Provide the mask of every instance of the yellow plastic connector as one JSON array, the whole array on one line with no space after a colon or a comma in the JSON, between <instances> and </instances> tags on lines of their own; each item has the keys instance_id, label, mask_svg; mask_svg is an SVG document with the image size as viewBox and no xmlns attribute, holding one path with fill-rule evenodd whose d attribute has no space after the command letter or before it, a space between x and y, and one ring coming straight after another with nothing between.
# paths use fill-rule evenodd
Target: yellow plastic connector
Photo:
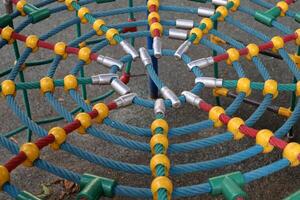
<instances>
[{"instance_id":1,"label":"yellow plastic connector","mask_svg":"<svg viewBox=\"0 0 300 200\"><path fill-rule=\"evenodd\" d=\"M235 12L238 8L240 5L240 0L228 0L228 2L233 2L234 4L232 8L230 10L233 12Z\"/></svg>"},{"instance_id":2,"label":"yellow plastic connector","mask_svg":"<svg viewBox=\"0 0 300 200\"><path fill-rule=\"evenodd\" d=\"M209 112L209 119L213 121L214 123L214 127L221 127L223 124L220 120L219 118L221 114L225 114L225 110L221 107L219 106L215 106L211 108Z\"/></svg>"},{"instance_id":3,"label":"yellow plastic connector","mask_svg":"<svg viewBox=\"0 0 300 200\"><path fill-rule=\"evenodd\" d=\"M274 99L278 96L278 85L277 81L270 79L266 81L265 82L263 91L263 95L270 94L274 95L273 96L273 100Z\"/></svg>"},{"instance_id":4,"label":"yellow plastic connector","mask_svg":"<svg viewBox=\"0 0 300 200\"><path fill-rule=\"evenodd\" d=\"M225 17L227 17L228 13L228 11L226 7L224 6L220 6L216 9L217 10L215 11L220 13L220 17L218 17L218 21L224 21Z\"/></svg>"},{"instance_id":5,"label":"yellow plastic connector","mask_svg":"<svg viewBox=\"0 0 300 200\"><path fill-rule=\"evenodd\" d=\"M252 43L247 45L248 53L246 56L247 59L250 60L254 57L258 55L260 51L258 46L256 44Z\"/></svg>"},{"instance_id":6,"label":"yellow plastic connector","mask_svg":"<svg viewBox=\"0 0 300 200\"><path fill-rule=\"evenodd\" d=\"M280 16L285 16L287 11L288 11L289 7L289 6L285 1L281 1L277 3L276 6L280 8L281 12Z\"/></svg>"},{"instance_id":7,"label":"yellow plastic connector","mask_svg":"<svg viewBox=\"0 0 300 200\"><path fill-rule=\"evenodd\" d=\"M114 29L115 28L110 28L106 33L106 38L109 42L111 45L116 45L117 43L117 42L114 38L114 36L119 34L118 30Z\"/></svg>"},{"instance_id":8,"label":"yellow plastic connector","mask_svg":"<svg viewBox=\"0 0 300 200\"><path fill-rule=\"evenodd\" d=\"M213 91L213 95L216 97L223 96L227 96L229 91L227 88L214 88Z\"/></svg>"},{"instance_id":9,"label":"yellow plastic connector","mask_svg":"<svg viewBox=\"0 0 300 200\"><path fill-rule=\"evenodd\" d=\"M206 27L205 28L203 31L204 34L207 34L213 27L213 21L209 18L203 18L200 22L200 24L205 24Z\"/></svg>"},{"instance_id":10,"label":"yellow plastic connector","mask_svg":"<svg viewBox=\"0 0 300 200\"><path fill-rule=\"evenodd\" d=\"M157 119L153 121L151 125L151 131L153 135L155 134L155 130L158 128L162 128L163 129L163 133L166 137L168 135L169 129L168 123L163 119Z\"/></svg>"},{"instance_id":11,"label":"yellow plastic connector","mask_svg":"<svg viewBox=\"0 0 300 200\"><path fill-rule=\"evenodd\" d=\"M250 79L246 78L240 78L237 83L237 84L236 92L238 93L243 92L247 95L245 96L249 96L251 93L251 83Z\"/></svg>"},{"instance_id":12,"label":"yellow plastic connector","mask_svg":"<svg viewBox=\"0 0 300 200\"><path fill-rule=\"evenodd\" d=\"M11 95L15 96L16 94L16 86L14 82L15 81L9 80L5 80L1 83L2 95L4 96Z\"/></svg>"},{"instance_id":13,"label":"yellow plastic connector","mask_svg":"<svg viewBox=\"0 0 300 200\"><path fill-rule=\"evenodd\" d=\"M80 121L81 126L76 130L81 134L86 134L86 129L90 127L92 124L92 120L90 115L86 113L78 113L75 118L76 120Z\"/></svg>"},{"instance_id":14,"label":"yellow plastic connector","mask_svg":"<svg viewBox=\"0 0 300 200\"><path fill-rule=\"evenodd\" d=\"M85 15L90 13L90 10L86 7L81 7L78 11L78 16L80 19L81 23L85 24L89 21L85 18Z\"/></svg>"},{"instance_id":15,"label":"yellow plastic connector","mask_svg":"<svg viewBox=\"0 0 300 200\"><path fill-rule=\"evenodd\" d=\"M155 145L160 144L164 147L163 155L164 154L168 153L167 152L168 146L169 146L169 142L167 136L160 134L157 134L153 135L150 141L150 146L152 154L155 154Z\"/></svg>"},{"instance_id":16,"label":"yellow plastic connector","mask_svg":"<svg viewBox=\"0 0 300 200\"><path fill-rule=\"evenodd\" d=\"M171 200L171 196L173 191L173 185L171 181L168 177L164 176L159 176L154 179L151 184L151 191L153 195L153 200L158 200L158 190L161 189L165 189L167 191L168 199L169 200Z\"/></svg>"},{"instance_id":17,"label":"yellow plastic connector","mask_svg":"<svg viewBox=\"0 0 300 200\"><path fill-rule=\"evenodd\" d=\"M10 181L10 174L6 167L1 165L0 166L0 192L2 189L4 184Z\"/></svg>"},{"instance_id":18,"label":"yellow plastic connector","mask_svg":"<svg viewBox=\"0 0 300 200\"><path fill-rule=\"evenodd\" d=\"M26 46L27 47L32 49L32 52L36 52L38 49L38 44L39 38L35 35L29 35L26 40L25 42Z\"/></svg>"},{"instance_id":19,"label":"yellow plastic connector","mask_svg":"<svg viewBox=\"0 0 300 200\"><path fill-rule=\"evenodd\" d=\"M97 123L101 124L106 117L108 117L109 113L109 109L106 104L102 103L97 103L99 104L95 104L93 107L93 110L96 110L98 114L96 118L94 119Z\"/></svg>"},{"instance_id":20,"label":"yellow plastic connector","mask_svg":"<svg viewBox=\"0 0 300 200\"><path fill-rule=\"evenodd\" d=\"M64 77L64 90L66 91L70 91L68 90L72 89L76 90L78 88L78 84L77 79L74 75L71 74Z\"/></svg>"},{"instance_id":21,"label":"yellow plastic connector","mask_svg":"<svg viewBox=\"0 0 300 200\"><path fill-rule=\"evenodd\" d=\"M227 125L227 130L233 134L234 140L239 140L243 138L244 136L244 134L239 130L240 126L245 124L245 123L241 118L235 117L230 119Z\"/></svg>"},{"instance_id":22,"label":"yellow plastic connector","mask_svg":"<svg viewBox=\"0 0 300 200\"><path fill-rule=\"evenodd\" d=\"M43 95L44 94L48 92L53 93L55 89L55 87L53 79L49 77L43 77L40 81L40 89Z\"/></svg>"},{"instance_id":23,"label":"yellow plastic connector","mask_svg":"<svg viewBox=\"0 0 300 200\"><path fill-rule=\"evenodd\" d=\"M165 168L165 176L169 176L170 162L169 158L165 155L163 154L157 154L153 156L150 161L150 168L152 172L152 173L153 176L157 176L156 171L157 164L158 165L163 165Z\"/></svg>"},{"instance_id":24,"label":"yellow plastic connector","mask_svg":"<svg viewBox=\"0 0 300 200\"><path fill-rule=\"evenodd\" d=\"M273 132L267 129L263 129L259 131L256 136L256 144L257 144L263 147L263 153L268 153L272 151L274 147L274 146L269 143L270 139L274 136Z\"/></svg>"},{"instance_id":25,"label":"yellow plastic connector","mask_svg":"<svg viewBox=\"0 0 300 200\"><path fill-rule=\"evenodd\" d=\"M93 28L96 32L98 36L102 36L104 33L105 32L101 30L101 27L106 25L105 21L101 19L97 19L93 24Z\"/></svg>"},{"instance_id":26,"label":"yellow plastic connector","mask_svg":"<svg viewBox=\"0 0 300 200\"><path fill-rule=\"evenodd\" d=\"M293 62L297 65L298 69L300 69L300 55L294 54L289 54L289 55Z\"/></svg>"},{"instance_id":27,"label":"yellow plastic connector","mask_svg":"<svg viewBox=\"0 0 300 200\"><path fill-rule=\"evenodd\" d=\"M16 9L20 12L21 16L26 16L26 14L24 10L24 6L28 3L24 0L19 0L16 5Z\"/></svg>"},{"instance_id":28,"label":"yellow plastic connector","mask_svg":"<svg viewBox=\"0 0 300 200\"><path fill-rule=\"evenodd\" d=\"M239 60L240 56L240 55L238 50L234 48L231 48L227 50L227 53L229 58L227 60L227 64L230 65L234 62Z\"/></svg>"},{"instance_id":29,"label":"yellow plastic connector","mask_svg":"<svg viewBox=\"0 0 300 200\"><path fill-rule=\"evenodd\" d=\"M64 143L66 141L67 137L67 135L64 129L60 127L55 127L49 130L48 135L53 135L55 137L55 141L54 142L50 144L50 146L53 150L57 150L60 149L60 145Z\"/></svg>"},{"instance_id":30,"label":"yellow plastic connector","mask_svg":"<svg viewBox=\"0 0 300 200\"><path fill-rule=\"evenodd\" d=\"M75 10L74 9L72 5L72 2L76 2L76 0L65 0L65 5L66 5L68 10L71 11Z\"/></svg>"},{"instance_id":31,"label":"yellow plastic connector","mask_svg":"<svg viewBox=\"0 0 300 200\"><path fill-rule=\"evenodd\" d=\"M296 86L296 96L300 96L300 81L297 81Z\"/></svg>"},{"instance_id":32,"label":"yellow plastic connector","mask_svg":"<svg viewBox=\"0 0 300 200\"><path fill-rule=\"evenodd\" d=\"M292 114L293 113L290 108L280 107L279 106L278 113L279 115L284 117L289 118Z\"/></svg>"},{"instance_id":33,"label":"yellow plastic connector","mask_svg":"<svg viewBox=\"0 0 300 200\"><path fill-rule=\"evenodd\" d=\"M201 29L194 27L196 28L191 29L190 33L190 37L193 33L196 37L195 40L194 39L193 44L197 44L195 45L199 44L199 43L201 40L203 36L203 33Z\"/></svg>"},{"instance_id":34,"label":"yellow plastic connector","mask_svg":"<svg viewBox=\"0 0 300 200\"><path fill-rule=\"evenodd\" d=\"M67 58L67 54L66 50L67 46L64 42L59 42L55 44L54 48L54 52L57 56L58 55L62 56L63 59L66 59Z\"/></svg>"},{"instance_id":35,"label":"yellow plastic connector","mask_svg":"<svg viewBox=\"0 0 300 200\"><path fill-rule=\"evenodd\" d=\"M78 53L78 59L84 61L86 65L87 64L90 64L91 60L90 57L91 53L91 49L87 47L84 47L80 49Z\"/></svg>"},{"instance_id":36,"label":"yellow plastic connector","mask_svg":"<svg viewBox=\"0 0 300 200\"><path fill-rule=\"evenodd\" d=\"M299 47L300 45L300 29L297 29L295 32L296 35L297 33L297 37L295 41L295 42Z\"/></svg>"},{"instance_id":37,"label":"yellow plastic connector","mask_svg":"<svg viewBox=\"0 0 300 200\"><path fill-rule=\"evenodd\" d=\"M155 18L157 19L157 22L160 22L160 16L158 12L151 12L148 16L148 24L151 25L152 23L152 19Z\"/></svg>"},{"instance_id":38,"label":"yellow plastic connector","mask_svg":"<svg viewBox=\"0 0 300 200\"><path fill-rule=\"evenodd\" d=\"M154 37L154 32L155 30L159 30L160 34L160 38L162 36L163 32L163 26L158 22L154 22L156 23L152 23L150 26L150 32L152 37Z\"/></svg>"},{"instance_id":39,"label":"yellow plastic connector","mask_svg":"<svg viewBox=\"0 0 300 200\"><path fill-rule=\"evenodd\" d=\"M23 163L23 165L27 167L31 167L33 166L33 162L37 159L39 158L40 152L39 148L35 145L37 144L31 143L27 143L23 144L20 148L20 151L24 152L27 158Z\"/></svg>"},{"instance_id":40,"label":"yellow plastic connector","mask_svg":"<svg viewBox=\"0 0 300 200\"><path fill-rule=\"evenodd\" d=\"M271 41L272 42L274 46L272 50L272 51L276 52L280 49L284 47L284 43L285 44L283 39L281 38L283 37L277 36L276 36L272 38Z\"/></svg>"},{"instance_id":41,"label":"yellow plastic connector","mask_svg":"<svg viewBox=\"0 0 300 200\"><path fill-rule=\"evenodd\" d=\"M216 36L211 34L210 37L210 41L214 43L214 44L218 44L218 45L222 44L226 44L226 41L225 41L220 38Z\"/></svg>"},{"instance_id":42,"label":"yellow plastic connector","mask_svg":"<svg viewBox=\"0 0 300 200\"><path fill-rule=\"evenodd\" d=\"M6 27L2 29L1 33L1 37L5 40L6 40L8 44L11 44L15 41L12 37L14 30L12 27L8 26L6 26Z\"/></svg>"},{"instance_id":43,"label":"yellow plastic connector","mask_svg":"<svg viewBox=\"0 0 300 200\"><path fill-rule=\"evenodd\" d=\"M148 11L153 4L154 6L155 4L156 8L158 8L160 4L159 0L148 0L147 5Z\"/></svg>"},{"instance_id":44,"label":"yellow plastic connector","mask_svg":"<svg viewBox=\"0 0 300 200\"><path fill-rule=\"evenodd\" d=\"M291 166L294 167L299 165L300 163L299 159L298 161L298 157L300 154L300 144L293 142L292 142L288 144L287 145L284 149L283 152L283 157L290 161Z\"/></svg>"}]
</instances>

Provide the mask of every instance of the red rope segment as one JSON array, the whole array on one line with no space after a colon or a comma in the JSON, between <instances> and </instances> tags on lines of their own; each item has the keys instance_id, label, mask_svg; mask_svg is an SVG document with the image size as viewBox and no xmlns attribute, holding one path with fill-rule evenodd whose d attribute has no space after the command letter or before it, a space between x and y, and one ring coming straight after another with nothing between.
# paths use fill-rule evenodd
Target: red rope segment
<instances>
[{"instance_id":1,"label":"red rope segment","mask_svg":"<svg viewBox=\"0 0 300 200\"><path fill-rule=\"evenodd\" d=\"M22 151L20 151L20 152L9 160L4 165L7 169L10 172L17 168L20 165L24 162L27 158L26 154ZM41 138L40 138L36 141L34 143L40 150L47 146L55 141L55 139L54 135L50 134L46 136ZM67 134L68 134L79 128L81 125L81 124L79 120L73 120L75 121L69 123L65 126L63 128ZM86 113L93 119L97 117L99 113L95 109L90 112ZM113 102L112 102L107 105L108 106L110 110L117 108L117 104Z\"/></svg>"},{"instance_id":2,"label":"red rope segment","mask_svg":"<svg viewBox=\"0 0 300 200\"><path fill-rule=\"evenodd\" d=\"M290 34L282 36L282 38L285 44L286 43L295 40L299 37L296 33L292 33L294 34ZM271 41L258 45L260 52L268 49L272 49L274 46L272 42ZM218 55L214 57L213 56L214 62L218 62L226 60L229 58L227 53L225 53L223 54ZM247 48L242 48L244 49L238 49L240 56L244 56L248 54L248 52L249 52Z\"/></svg>"},{"instance_id":3,"label":"red rope segment","mask_svg":"<svg viewBox=\"0 0 300 200\"><path fill-rule=\"evenodd\" d=\"M246 125L242 125L239 127L239 131L240 131L244 134L254 139L259 131L259 130L249 127ZM281 139L274 136L272 136L269 141L270 144L282 150L285 148L288 143L285 141ZM198 107L202 110L208 113L213 106L211 104L204 102L206 101L201 101ZM219 120L223 123L227 125L231 117L225 114L221 114L219 117ZM300 159L300 154L298 157L299 161Z\"/></svg>"}]
</instances>

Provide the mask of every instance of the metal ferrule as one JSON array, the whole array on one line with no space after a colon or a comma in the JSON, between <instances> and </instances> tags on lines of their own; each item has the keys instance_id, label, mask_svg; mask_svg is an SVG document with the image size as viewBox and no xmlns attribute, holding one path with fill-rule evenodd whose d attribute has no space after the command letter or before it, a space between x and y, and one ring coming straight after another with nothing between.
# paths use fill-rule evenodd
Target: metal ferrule
<instances>
[{"instance_id":1,"label":"metal ferrule","mask_svg":"<svg viewBox=\"0 0 300 200\"><path fill-rule=\"evenodd\" d=\"M131 55L134 62L139 56L139 55L137 51L136 51L134 47L125 40L124 40L120 42L120 44L125 52Z\"/></svg>"},{"instance_id":2,"label":"metal ferrule","mask_svg":"<svg viewBox=\"0 0 300 200\"><path fill-rule=\"evenodd\" d=\"M171 29L173 28L169 29L169 37L173 39L186 40L188 36L188 30L176 29Z\"/></svg>"},{"instance_id":3,"label":"metal ferrule","mask_svg":"<svg viewBox=\"0 0 300 200\"><path fill-rule=\"evenodd\" d=\"M140 50L139 51L141 60L144 65L145 66L149 66L147 65L152 64L152 60L151 57L148 52L146 48L142 47L138 49Z\"/></svg>"},{"instance_id":4,"label":"metal ferrule","mask_svg":"<svg viewBox=\"0 0 300 200\"><path fill-rule=\"evenodd\" d=\"M228 2L226 1L228 0L212 0L212 4L220 6L226 6Z\"/></svg>"},{"instance_id":5,"label":"metal ferrule","mask_svg":"<svg viewBox=\"0 0 300 200\"><path fill-rule=\"evenodd\" d=\"M195 68L195 66L200 68L201 69L202 69L212 64L214 64L214 62L213 57L206 57L208 58L203 58L196 60L192 61L189 63L187 65L190 71L191 71L194 66Z\"/></svg>"},{"instance_id":6,"label":"metal ferrule","mask_svg":"<svg viewBox=\"0 0 300 200\"><path fill-rule=\"evenodd\" d=\"M195 84L199 83L203 83L205 86L206 87L213 88L218 87L222 87L223 83L223 79L216 78L212 77L197 77L195 80Z\"/></svg>"},{"instance_id":7,"label":"metal ferrule","mask_svg":"<svg viewBox=\"0 0 300 200\"><path fill-rule=\"evenodd\" d=\"M114 101L117 105L118 108L127 106L132 104L134 97L138 96L137 95L136 93L131 93L121 96L114 100Z\"/></svg>"},{"instance_id":8,"label":"metal ferrule","mask_svg":"<svg viewBox=\"0 0 300 200\"><path fill-rule=\"evenodd\" d=\"M92 84L103 85L109 85L111 82L112 78L118 78L117 74L111 73L107 74L101 74L95 75L91 77L92 81Z\"/></svg>"},{"instance_id":9,"label":"metal ferrule","mask_svg":"<svg viewBox=\"0 0 300 200\"><path fill-rule=\"evenodd\" d=\"M164 117L166 109L165 107L164 100L160 98L155 101L154 109L154 113L155 115L158 114L162 114Z\"/></svg>"},{"instance_id":10,"label":"metal ferrule","mask_svg":"<svg viewBox=\"0 0 300 200\"><path fill-rule=\"evenodd\" d=\"M115 65L116 66L120 69L118 70L122 70L122 69L124 65L124 63L122 63L122 62L118 60L107 56L99 55L97 58L97 62L101 64L102 64L107 67L111 67Z\"/></svg>"},{"instance_id":11,"label":"metal ferrule","mask_svg":"<svg viewBox=\"0 0 300 200\"><path fill-rule=\"evenodd\" d=\"M174 92L167 87L165 86L163 87L162 87L160 91L162 95L165 98L163 99L167 99L171 100L172 106L172 107L177 108L179 108L181 104L180 100L178 98Z\"/></svg>"},{"instance_id":12,"label":"metal ferrule","mask_svg":"<svg viewBox=\"0 0 300 200\"><path fill-rule=\"evenodd\" d=\"M204 17L209 17L213 15L214 15L215 11L214 9L202 7L199 7L198 10L198 15Z\"/></svg>"},{"instance_id":13,"label":"metal ferrule","mask_svg":"<svg viewBox=\"0 0 300 200\"><path fill-rule=\"evenodd\" d=\"M180 94L183 95L185 98L187 103L188 103L197 107L198 107L201 101L202 101L204 100L200 98L200 97L189 91L184 91Z\"/></svg>"},{"instance_id":14,"label":"metal ferrule","mask_svg":"<svg viewBox=\"0 0 300 200\"><path fill-rule=\"evenodd\" d=\"M160 37L154 37L153 40L153 46L154 56L157 58L161 58L162 54L162 42Z\"/></svg>"},{"instance_id":15,"label":"metal ferrule","mask_svg":"<svg viewBox=\"0 0 300 200\"><path fill-rule=\"evenodd\" d=\"M176 28L187 29L192 29L194 26L194 22L193 20L181 19L176 19Z\"/></svg>"},{"instance_id":16,"label":"metal ferrule","mask_svg":"<svg viewBox=\"0 0 300 200\"><path fill-rule=\"evenodd\" d=\"M117 78L115 79L111 82L111 85L116 92L121 95L124 95L130 93L130 88L119 79Z\"/></svg>"},{"instance_id":17,"label":"metal ferrule","mask_svg":"<svg viewBox=\"0 0 300 200\"><path fill-rule=\"evenodd\" d=\"M176 51L174 55L176 59L180 60L181 59L183 54L188 51L188 50L192 43L188 40L187 40L183 43L182 43Z\"/></svg>"}]
</instances>

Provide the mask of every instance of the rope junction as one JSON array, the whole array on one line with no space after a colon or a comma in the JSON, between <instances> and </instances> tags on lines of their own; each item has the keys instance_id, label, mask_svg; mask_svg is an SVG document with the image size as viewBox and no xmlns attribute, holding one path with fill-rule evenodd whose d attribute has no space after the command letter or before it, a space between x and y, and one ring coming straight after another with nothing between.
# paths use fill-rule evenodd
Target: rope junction
<instances>
[{"instance_id":1,"label":"rope junction","mask_svg":"<svg viewBox=\"0 0 300 200\"><path fill-rule=\"evenodd\" d=\"M21 191L10 182L10 173L21 164L27 167L34 166L79 184L81 189L76 199L96 200L102 197L124 196L145 199L150 198L162 200L174 198L195 196L207 193L214 195L223 195L226 199L235 200L248 199L243 187L248 183L290 166L294 167L300 165L300 144L293 142L289 143L281 139L289 132L300 117L300 102L295 102L300 93L300 29L294 31L277 21L277 18L286 16L300 23L300 11L295 12L290 9L296 1L292 0L279 1L276 5L260 0L249 0L263 7L259 12L243 5L241 0L192 0L207 5L213 5L215 9L202 7L196 8L181 6L160 5L159 0L148 0L146 6L133 6L133 1L129 0L128 7L92 13L88 8L87 4L112 2L115 0L57 0L44 0L34 5L22 0L12 0L5 3L8 14L0 16L1 48L7 45L13 45L16 58L14 66L0 73L0 77L7 78L1 84L0 89L10 108L24 126L0 135L0 145L16 155L0 166L0 188L12 197L18 199L39 199L29 192ZM153 179L150 189L121 185L114 180L90 174L79 174L58 166L39 158L43 148L49 146L54 150L64 150L78 157L99 165L121 171L140 174L153 174ZM80 134L87 134L126 148L153 153L148 166L117 161L87 151L68 143L68 135L76 131ZM273 163L248 172L235 172L210 178L208 182L189 186L177 187L171 181L173 175L183 174L210 170L237 163L262 153L269 153L275 148L282 150L283 158ZM256 145L238 153L212 160L171 166L168 154L186 152L211 146L232 140L241 140L245 136L255 139ZM163 56L172 56L183 61L195 76L195 85L191 91L183 91L179 97L167 86L163 83L156 72L153 60ZM151 79L159 90L163 98L154 101L141 98L128 87L132 62L140 58ZM109 112L133 104L155 110L155 119L149 128L142 128L120 122L109 118ZM170 107L177 108L182 106L186 103L192 104L200 110L208 113L208 120L171 129L165 119L165 110ZM36 121L31 120L31 112L27 92L31 89L39 89L44 97L59 115L58 117ZM294 78L294 83L282 84L272 79L258 54L268 54L285 61ZM67 10L76 13L76 17L64 22L40 36L32 35L25 35L20 32L29 25L37 23L55 14ZM287 118L286 122L274 133L267 129L258 130L252 127L267 109ZM230 24L263 41L259 44L245 44L217 30L217 24L223 22ZM169 144L168 138L220 127L226 125L228 132L206 138L183 143ZM283 34L271 38L232 17L238 11L253 17L258 22L278 30ZM50 64L47 75L38 82L26 82L24 76L25 67L32 67L46 64ZM60 61L72 55L78 57L78 62L64 79L53 79ZM239 61L242 56L254 63L265 82L252 82L246 75ZM77 38L68 43L62 42L53 43L47 42L49 38L73 25L77 26ZM149 138L149 143L140 142L111 134L93 126L93 124L103 124L130 134ZM79 106L69 112L53 95L56 87L62 87ZM165 11L196 14L204 18L198 23L187 19L161 20L160 13ZM189 47L201 44L213 50L213 56L193 60L187 55ZM218 77L218 63L223 61L232 66L238 75L238 80L224 80ZM104 94L87 102L86 85L111 85L112 89ZM283 91L294 93L291 108L271 106L272 101ZM85 77L84 66L96 62L110 68L110 73ZM120 45L126 54L120 60L100 54L101 50L108 45ZM258 106L254 113L246 120L233 116L243 102ZM52 59L30 62L26 62L28 56L42 48L53 51L54 55ZM212 88L217 100L217 106L213 106L197 95L205 87ZM162 36L184 41L176 51L163 48ZM129 13L128 22L117 24L108 24L100 18ZM142 47L137 51L133 45L136 37L146 37L153 41L151 49ZM28 142L19 146L8 139L26 129L28 134ZM62 127L54 127L48 131L39 125L52 122L64 119L69 123ZM261 90L264 97L261 103L247 98L253 90ZM25 112L20 108L14 98L18 90L22 90L25 104ZM225 110L219 103L219 96L227 96L235 99ZM205 77L201 69L214 65L215 77ZM284 48L286 43L296 43L298 50L291 54ZM92 30L85 34L81 34L81 24L91 24ZM147 20L137 20L133 15L139 12L147 13ZM100 102L114 93L120 94L118 98L106 103ZM15 27L13 22L21 15L26 19ZM285 199L300 199L300 192L298 192ZM25 45L25 50L20 54L18 45ZM35 141L31 140L32 132L40 138ZM150 26L148 31L137 30L143 26ZM233 47L225 50L221 44L228 44ZM50 4L58 4L56 7L46 8ZM95 35L100 37L96 40L89 40ZM15 4L16 11L12 12L12 4ZM82 95L77 91L80 86L82 90ZM18 75L21 82L15 81ZM117 72L123 72L120 77ZM235 93L229 89L236 89Z\"/></svg>"}]
</instances>

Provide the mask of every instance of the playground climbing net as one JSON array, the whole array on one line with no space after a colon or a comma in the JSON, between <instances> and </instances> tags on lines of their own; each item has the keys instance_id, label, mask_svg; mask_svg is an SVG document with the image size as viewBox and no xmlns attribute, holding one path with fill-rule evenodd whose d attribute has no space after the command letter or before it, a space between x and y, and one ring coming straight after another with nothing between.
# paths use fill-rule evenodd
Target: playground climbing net
<instances>
[{"instance_id":1,"label":"playground climbing net","mask_svg":"<svg viewBox=\"0 0 300 200\"><path fill-rule=\"evenodd\" d=\"M300 23L300 12L292 11L294 0L279 1L276 5L260 0L250 0L263 8L257 11L243 5L241 0L193 0L200 3L200 8L169 5L163 5L157 0L148 0L144 6L134 6L133 1L129 0L129 7L91 13L88 4L113 2L113 0L44 0L34 5L23 0L5 1L7 14L0 16L0 29L1 35L0 48L12 44L16 58L14 66L1 72L1 76L6 78L1 84L1 91L9 106L24 126L0 135L0 145L16 155L0 167L0 188L15 199L39 199L27 191L21 191L10 182L10 173L21 164L27 167L35 166L63 178L79 184L81 190L76 198L94 200L104 197L124 196L135 198L169 199L173 198L195 196L207 193L214 195L222 195L227 199L246 199L247 195L243 188L245 184L290 166L294 167L300 165L300 144L293 142L289 143L281 139L289 132L300 116L300 102L295 102L300 93L300 29L293 30L278 22L277 18L286 16ZM79 174L52 164L45 160L39 158L42 149L49 145L54 151L63 150L96 164L119 171L141 174L152 174L153 178L150 189L122 185L111 179L90 174ZM266 166L244 173L238 171L211 178L205 183L181 187L175 187L171 180L172 175L176 175L218 168L242 161L261 153L269 153L275 148L282 149L283 158ZM87 151L68 143L68 135L74 132L90 135L134 150L147 151L153 155L148 166L122 162L106 158ZM255 139L256 145L240 152L214 160L171 166L168 154L176 152L189 151L206 147L232 140L238 141L246 136ZM191 91L183 91L179 97L161 81L156 72L156 60L163 56L172 56L176 59L181 59L195 76L195 85ZM131 65L136 59L141 59L153 84L160 92L163 98L154 101L141 98L128 87ZM155 118L149 129L122 123L109 118L109 112L133 104L155 110ZM165 119L165 110L170 107L177 108L182 106L186 103L191 104L199 109L208 113L208 120L171 129ZM271 78L259 55L270 49L284 61L294 76L294 83L282 84ZM29 89L38 89L60 117L39 121L32 121L27 93ZM38 23L49 17L65 10L76 13L76 17L63 22L42 35L26 35L19 33L29 25ZM268 129L258 130L252 127L267 109L287 117L286 122L274 133ZM217 23L228 23L261 40L260 44L251 43L246 46L230 36L223 34L217 30ZM170 144L168 138L197 132L209 128L227 126L227 132L207 138L194 140L186 143ZM254 18L257 22L279 30L282 35L271 38L230 16L241 12ZM212 88L217 99L222 96L234 97L233 102L225 109L219 105L213 106L197 95L205 87ZM26 82L24 78L24 68L50 64L46 76L35 82ZM106 133L92 124L103 124L131 134L149 138L149 144ZM265 82L252 82L245 74L239 61L244 56L256 66ZM77 26L78 36L69 43L61 42L54 43L46 42L49 38L73 25ZM63 79L53 79L60 61L73 56L78 57L78 62ZM79 106L70 112L53 95L56 87L62 87ZM200 44L213 49L213 56L192 60L188 55L189 46ZM188 19L162 20L159 13L168 11L186 13L203 17L200 23ZM218 63L223 61L232 66L238 75L239 80L224 80L218 77ZM280 91L292 92L294 102L290 108L271 106L272 99L275 99ZM110 85L112 89L88 103L85 86L90 85ZM257 106L257 110L246 120L232 116L244 100ZM110 68L110 73L96 75L89 77L84 75L84 67L92 62L96 62ZM112 58L99 53L107 45L120 45L126 54L120 59ZM52 51L54 56L52 59L26 63L28 56L42 48ZM129 22L110 25L100 18L129 13ZM163 48L162 36L184 41L176 51ZM28 128L28 142L18 146L8 138ZM55 127L47 131L39 125L43 123L54 122L62 119L69 121L64 127ZM251 101L247 98L253 90L261 90L264 98L261 103ZM134 40L138 37L147 37L148 47L134 48ZM26 111L21 110L14 97L18 91L23 93ZM214 65L215 77L205 77L201 69ZM285 49L285 44L294 42L299 49L290 54ZM80 34L81 24L91 24L91 31L85 34ZM135 20L134 15L139 12L147 13L147 20ZM116 92L119 97L107 103L99 102ZM25 19L16 26L12 22L21 15ZM296 193L286 199L300 199L300 194ZM31 133L37 134L40 138L31 142ZM233 47L226 50L219 44L226 43ZM148 26L148 31L138 31L139 26ZM19 52L19 45L25 45L24 52ZM87 40L95 35L100 37L96 40ZM82 86L82 95L76 90ZM47 8L50 3L58 5ZM21 81L15 81L18 75ZM120 76L116 72L123 72ZM236 93L230 92L234 88ZM14 4L16 11L12 10Z\"/></svg>"}]
</instances>

